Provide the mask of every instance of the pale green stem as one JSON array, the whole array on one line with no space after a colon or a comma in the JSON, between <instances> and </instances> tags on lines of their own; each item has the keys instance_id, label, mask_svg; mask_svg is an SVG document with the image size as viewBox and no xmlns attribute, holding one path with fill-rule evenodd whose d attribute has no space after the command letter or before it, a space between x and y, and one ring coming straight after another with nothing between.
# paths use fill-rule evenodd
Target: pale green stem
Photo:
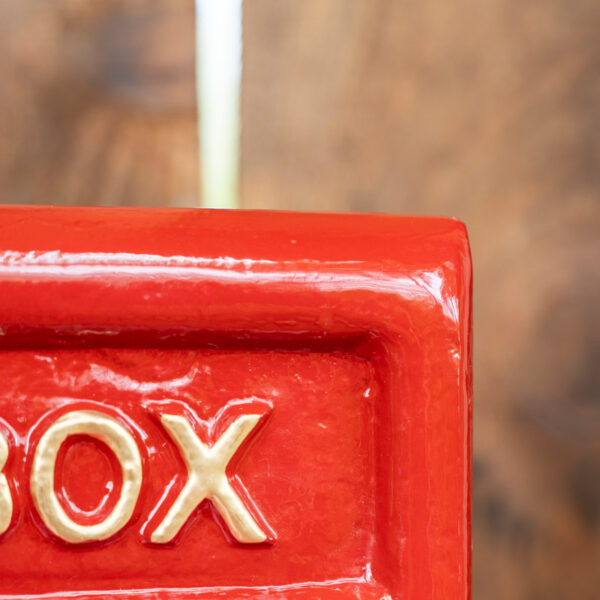
<instances>
[{"instance_id":1,"label":"pale green stem","mask_svg":"<svg viewBox=\"0 0 600 600\"><path fill-rule=\"evenodd\" d=\"M202 184L201 188L202 206L214 208L239 208L239 177L241 120L240 115L240 100L242 57L242 0L196 0L196 55L198 110L198 119Z\"/></svg>"}]
</instances>

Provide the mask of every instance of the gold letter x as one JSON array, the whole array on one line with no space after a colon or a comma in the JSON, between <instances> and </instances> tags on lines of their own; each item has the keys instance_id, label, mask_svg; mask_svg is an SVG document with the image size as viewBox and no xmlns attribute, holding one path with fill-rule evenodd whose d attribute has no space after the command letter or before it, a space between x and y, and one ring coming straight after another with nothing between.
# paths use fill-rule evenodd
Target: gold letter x
<instances>
[{"instance_id":1,"label":"gold letter x","mask_svg":"<svg viewBox=\"0 0 600 600\"><path fill-rule=\"evenodd\" d=\"M258 423L262 415L256 414L243 415L233 422L211 447L199 440L186 416L163 414L160 421L178 448L184 460L188 474L188 481L160 524L151 535L151 541L155 543L168 543L174 538L197 506L205 499L209 499L220 513L236 540L243 543L258 543L266 541L267 536L253 518L241 499L231 486L225 471L229 462L245 439Z\"/></svg>"}]
</instances>

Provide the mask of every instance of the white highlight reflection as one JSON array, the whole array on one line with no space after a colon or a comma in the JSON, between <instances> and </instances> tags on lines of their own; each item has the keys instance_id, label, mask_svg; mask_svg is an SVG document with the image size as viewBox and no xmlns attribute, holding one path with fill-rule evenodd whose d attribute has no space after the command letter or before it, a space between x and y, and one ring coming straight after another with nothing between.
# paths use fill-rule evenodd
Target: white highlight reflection
<instances>
[{"instance_id":1,"label":"white highlight reflection","mask_svg":"<svg viewBox=\"0 0 600 600\"><path fill-rule=\"evenodd\" d=\"M423 271L417 277L413 274L390 273L366 269L367 264L360 261L314 261L310 260L276 261L261 259L238 259L230 257L206 258L124 253L88 253L34 252L24 253L13 251L0 252L0 276L7 279L36 276L42 278L98 276L165 277L165 279L199 279L226 282L252 280L258 283L281 283L313 286L322 291L340 291L360 289L367 291L379 291L422 301L428 301L440 306L445 316L454 322L458 322L458 310L457 297L444 291L444 279L438 271ZM304 267L280 271L273 269L273 265ZM315 270L303 268L310 265L319 267Z\"/></svg>"}]
</instances>

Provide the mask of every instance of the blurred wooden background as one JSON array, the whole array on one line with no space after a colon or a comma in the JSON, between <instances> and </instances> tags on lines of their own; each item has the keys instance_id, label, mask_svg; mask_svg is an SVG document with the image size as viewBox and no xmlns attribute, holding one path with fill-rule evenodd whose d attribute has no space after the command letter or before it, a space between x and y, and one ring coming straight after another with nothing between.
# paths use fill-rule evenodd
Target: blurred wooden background
<instances>
[{"instance_id":1,"label":"blurred wooden background","mask_svg":"<svg viewBox=\"0 0 600 600\"><path fill-rule=\"evenodd\" d=\"M474 599L597 600L600 596L600 354L598 261L600 254L600 7L598 0L455 0L245 0L244 13L242 204L246 207L456 215L469 226L475 265L475 375ZM5 0L0 5L0 187L4 203L195 205L198 187L194 83L193 0Z\"/></svg>"}]
</instances>

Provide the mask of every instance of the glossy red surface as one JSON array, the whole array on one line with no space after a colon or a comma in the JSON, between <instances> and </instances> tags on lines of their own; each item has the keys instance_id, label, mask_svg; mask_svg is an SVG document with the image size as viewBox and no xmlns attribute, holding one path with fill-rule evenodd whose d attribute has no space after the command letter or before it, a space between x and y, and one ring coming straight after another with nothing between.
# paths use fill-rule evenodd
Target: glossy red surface
<instances>
[{"instance_id":1,"label":"glossy red surface","mask_svg":"<svg viewBox=\"0 0 600 600\"><path fill-rule=\"evenodd\" d=\"M54 595L172 598L337 598L451 600L470 597L471 266L465 228L453 220L383 216L146 209L27 208L0 208L0 431L9 439L10 453L5 470L15 505L11 527L0 539L0 595ZM131 521L111 539L82 545L67 544L51 534L37 515L28 489L33 451L46 428L65 411L90 407L115 417L136 438L143 460L143 486ZM261 544L236 543L219 513L207 501L197 509L173 542L162 547L148 538L186 482L187 472L177 449L156 416L166 406L188 415L199 437L212 444L236 416L249 411L253 402L261 404L265 417L226 469L229 480L271 539ZM68 515L80 523L99 522L110 512L121 485L119 466L110 450L95 439L80 436L65 443L57 460L55 489Z\"/></svg>"}]
</instances>

